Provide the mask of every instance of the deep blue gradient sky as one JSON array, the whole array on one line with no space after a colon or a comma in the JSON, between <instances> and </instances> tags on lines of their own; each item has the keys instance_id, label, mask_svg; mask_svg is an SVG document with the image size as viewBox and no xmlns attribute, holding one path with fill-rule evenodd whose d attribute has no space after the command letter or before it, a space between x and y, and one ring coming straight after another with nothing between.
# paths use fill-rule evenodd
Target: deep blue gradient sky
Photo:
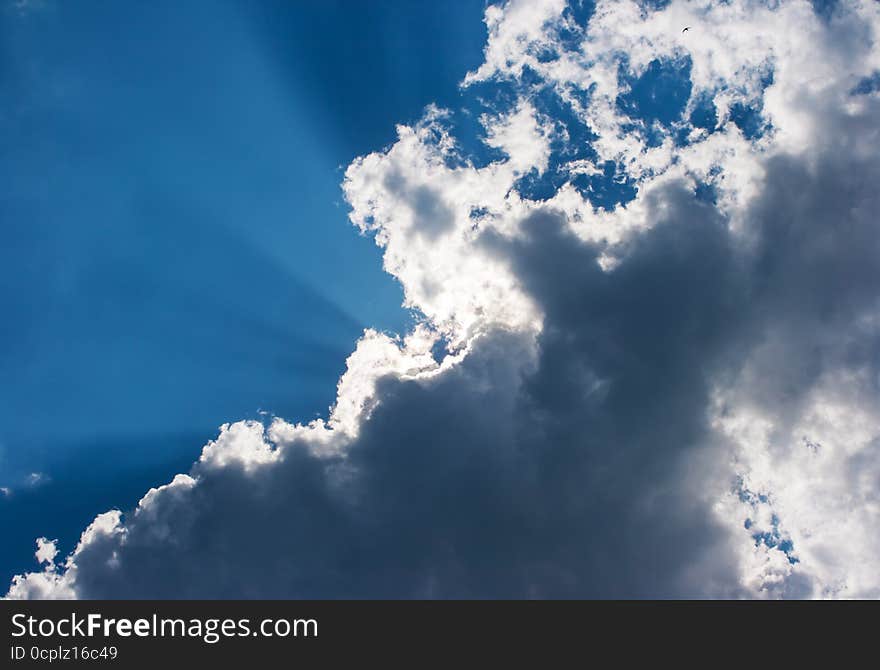
<instances>
[{"instance_id":1,"label":"deep blue gradient sky","mask_svg":"<svg viewBox=\"0 0 880 670\"><path fill-rule=\"evenodd\" d=\"M24 13L5 3L0 10L0 485L12 491L0 497L0 577L6 579L31 563L35 536L58 537L65 553L95 514L113 507L129 508L151 486L187 469L219 424L267 411L295 420L326 413L346 357L365 326L401 332L411 317L400 308L401 290L382 270L379 250L350 226L339 186L343 167L357 155L385 146L394 139L394 123L416 120L427 102L455 105L460 77L481 62L483 2L321 2L45 3ZM30 473L43 473L42 482L28 482Z\"/></svg>"}]
</instances>

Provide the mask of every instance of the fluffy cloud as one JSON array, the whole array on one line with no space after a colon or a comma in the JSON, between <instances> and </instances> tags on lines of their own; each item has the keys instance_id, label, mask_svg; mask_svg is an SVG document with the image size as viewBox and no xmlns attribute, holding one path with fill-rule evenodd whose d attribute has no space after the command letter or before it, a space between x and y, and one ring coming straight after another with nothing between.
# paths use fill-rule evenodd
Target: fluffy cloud
<instances>
[{"instance_id":1,"label":"fluffy cloud","mask_svg":"<svg viewBox=\"0 0 880 670\"><path fill-rule=\"evenodd\" d=\"M148 492L133 511L98 515L71 554L57 563L55 545L41 537L36 554L44 569L15 578L9 597L678 597L877 597L880 593L880 467L880 228L878 222L880 96L865 82L880 68L880 5L852 0L818 14L810 2L597 2L594 10L553 0L488 7L485 62L462 81L483 129L482 146L468 149L457 136L453 113L431 107L415 127L401 126L393 146L353 161L343 183L353 222L383 246L385 268L402 282L407 303L425 318L403 339L367 331L350 358L330 415L308 424L241 422L224 427L189 473ZM682 87L679 107L651 107L668 70Z\"/></svg>"}]
</instances>

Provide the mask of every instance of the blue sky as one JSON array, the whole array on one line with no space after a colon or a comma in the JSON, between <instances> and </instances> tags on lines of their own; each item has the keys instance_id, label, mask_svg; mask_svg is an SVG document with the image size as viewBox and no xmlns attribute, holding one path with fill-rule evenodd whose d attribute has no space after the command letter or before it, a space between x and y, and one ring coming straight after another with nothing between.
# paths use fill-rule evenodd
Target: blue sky
<instances>
[{"instance_id":1,"label":"blue sky","mask_svg":"<svg viewBox=\"0 0 880 670\"><path fill-rule=\"evenodd\" d=\"M213 2L46 2L24 11L7 2L0 10L0 233L0 484L13 492L0 500L0 572L5 578L30 561L36 534L57 537L68 547L98 510L132 506L147 488L187 468L222 423L267 412L305 418L326 413L347 357L365 326L401 333L409 322L398 283L382 271L380 250L350 225L340 189L342 170L354 157L394 140L394 124L418 118L427 102L455 100L461 73L478 64L485 35L481 3Z\"/></svg>"}]
</instances>

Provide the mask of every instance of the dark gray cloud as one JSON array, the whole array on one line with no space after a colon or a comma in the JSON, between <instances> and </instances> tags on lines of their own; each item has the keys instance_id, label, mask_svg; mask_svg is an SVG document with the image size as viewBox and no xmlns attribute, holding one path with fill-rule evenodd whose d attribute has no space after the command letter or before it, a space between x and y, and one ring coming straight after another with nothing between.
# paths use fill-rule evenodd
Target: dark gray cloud
<instances>
[{"instance_id":1,"label":"dark gray cloud","mask_svg":"<svg viewBox=\"0 0 880 670\"><path fill-rule=\"evenodd\" d=\"M877 218L880 211L880 159L865 150L864 141L880 132L880 101L873 99L857 117L830 112L826 120L833 140L814 162L791 156L779 155L767 160L764 188L748 213L749 299L744 346L748 347L751 368L761 373L749 386L750 393L759 394L763 403L781 410L785 405L798 402L824 372L841 368L858 369L871 366L875 380L880 369L880 339L876 324L866 320L880 308L880 231Z\"/></svg>"}]
</instances>

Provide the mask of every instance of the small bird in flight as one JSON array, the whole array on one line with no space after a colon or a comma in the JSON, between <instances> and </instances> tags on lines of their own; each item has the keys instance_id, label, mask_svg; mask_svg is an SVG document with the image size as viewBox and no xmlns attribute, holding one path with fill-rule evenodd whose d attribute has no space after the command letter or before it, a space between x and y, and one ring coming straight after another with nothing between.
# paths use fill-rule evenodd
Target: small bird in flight
<instances>
[{"instance_id":1,"label":"small bird in flight","mask_svg":"<svg viewBox=\"0 0 880 670\"><path fill-rule=\"evenodd\" d=\"M685 27L682 31L682 33L686 32L690 29L689 25L688 27Z\"/></svg>"}]
</instances>

